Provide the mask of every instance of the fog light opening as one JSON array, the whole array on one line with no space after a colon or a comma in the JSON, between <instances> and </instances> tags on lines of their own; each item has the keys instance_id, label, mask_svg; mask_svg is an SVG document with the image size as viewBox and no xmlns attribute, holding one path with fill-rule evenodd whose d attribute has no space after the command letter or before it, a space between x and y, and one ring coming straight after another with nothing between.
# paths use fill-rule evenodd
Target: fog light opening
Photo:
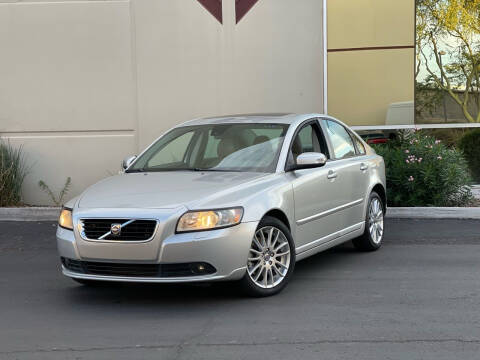
<instances>
[{"instance_id":1,"label":"fog light opening","mask_svg":"<svg viewBox=\"0 0 480 360\"><path fill-rule=\"evenodd\" d=\"M193 273L196 275L202 275L211 274L215 272L216 270L210 265L206 263L192 263L191 266L192 273Z\"/></svg>"}]
</instances>

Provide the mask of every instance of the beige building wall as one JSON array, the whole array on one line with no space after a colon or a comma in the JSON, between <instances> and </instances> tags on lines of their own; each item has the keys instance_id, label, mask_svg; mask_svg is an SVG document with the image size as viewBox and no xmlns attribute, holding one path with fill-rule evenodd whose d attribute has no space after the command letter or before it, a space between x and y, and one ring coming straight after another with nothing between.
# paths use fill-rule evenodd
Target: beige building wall
<instances>
[{"instance_id":1,"label":"beige building wall","mask_svg":"<svg viewBox=\"0 0 480 360\"><path fill-rule=\"evenodd\" d=\"M336 0L327 2L328 20L328 112L351 125L384 125L389 104L397 102L414 101L414 50L415 36L414 32L415 0Z\"/></svg>"},{"instance_id":2,"label":"beige building wall","mask_svg":"<svg viewBox=\"0 0 480 360\"><path fill-rule=\"evenodd\" d=\"M23 187L23 197L25 202L33 204L51 204L50 198L38 188L38 181L43 180L55 193L60 190L68 177L72 177L72 189L70 195L76 195L88 185L118 171L120 158L137 151L134 68L132 60L132 48L130 4L125 1L34 2L0 2L0 136L8 138L13 145L23 145L29 172Z\"/></svg>"},{"instance_id":3,"label":"beige building wall","mask_svg":"<svg viewBox=\"0 0 480 360\"><path fill-rule=\"evenodd\" d=\"M235 0L223 0L223 24L221 24L195 0L13 1L0 1L0 136L8 138L13 145L23 145L30 171L24 185L24 202L32 204L49 204L49 198L39 190L38 181L43 180L57 193L69 175L72 179L72 189L68 197L76 196L89 185L119 170L121 160L127 155L137 153L170 127L194 117L247 112L323 112L323 73L322 0L303 0L293 6L291 0L260 0L239 23L235 24Z\"/></svg>"},{"instance_id":4,"label":"beige building wall","mask_svg":"<svg viewBox=\"0 0 480 360\"><path fill-rule=\"evenodd\" d=\"M144 147L165 130L178 123L197 117L237 113L262 112L288 112L323 111L323 79L322 2L315 0L302 0L303 6L292 7L290 0L260 0L239 23L235 24L235 0L223 0L223 26L195 0L170 1L166 0L138 0L132 2L135 19L139 125L140 146Z\"/></svg>"}]
</instances>

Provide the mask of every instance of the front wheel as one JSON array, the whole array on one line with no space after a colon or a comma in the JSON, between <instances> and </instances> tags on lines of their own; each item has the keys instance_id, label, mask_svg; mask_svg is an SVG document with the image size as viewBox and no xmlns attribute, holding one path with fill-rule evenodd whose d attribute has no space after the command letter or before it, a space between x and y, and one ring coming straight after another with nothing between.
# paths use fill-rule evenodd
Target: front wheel
<instances>
[{"instance_id":1,"label":"front wheel","mask_svg":"<svg viewBox=\"0 0 480 360\"><path fill-rule=\"evenodd\" d=\"M384 234L384 206L381 197L375 192L371 192L366 213L365 228L363 235L353 240L353 243L356 248L363 251L373 251L378 250L381 246Z\"/></svg>"},{"instance_id":2,"label":"front wheel","mask_svg":"<svg viewBox=\"0 0 480 360\"><path fill-rule=\"evenodd\" d=\"M268 216L261 220L253 237L248 255L247 264L247 271L244 277L241 281L244 289L249 295L258 297L271 296L281 291L287 284L295 266L295 249L292 237L288 228L284 223L275 218Z\"/></svg>"}]
</instances>

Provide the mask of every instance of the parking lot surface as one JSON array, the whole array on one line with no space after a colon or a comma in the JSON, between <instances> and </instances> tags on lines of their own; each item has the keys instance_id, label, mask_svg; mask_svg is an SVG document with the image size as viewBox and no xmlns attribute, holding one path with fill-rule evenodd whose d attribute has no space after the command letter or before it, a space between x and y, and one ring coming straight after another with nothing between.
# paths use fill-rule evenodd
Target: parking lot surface
<instances>
[{"instance_id":1,"label":"parking lot surface","mask_svg":"<svg viewBox=\"0 0 480 360\"><path fill-rule=\"evenodd\" d=\"M382 249L374 253L358 253L349 243L298 263L291 282L285 291L274 297L257 299L247 298L238 293L234 284L176 285L107 285L100 287L84 287L61 275L54 239L55 224L48 222L0 222L0 359L262 359L446 359L479 359L480 349L480 221L458 220L426 220L388 219L386 223L387 235Z\"/></svg>"}]
</instances>

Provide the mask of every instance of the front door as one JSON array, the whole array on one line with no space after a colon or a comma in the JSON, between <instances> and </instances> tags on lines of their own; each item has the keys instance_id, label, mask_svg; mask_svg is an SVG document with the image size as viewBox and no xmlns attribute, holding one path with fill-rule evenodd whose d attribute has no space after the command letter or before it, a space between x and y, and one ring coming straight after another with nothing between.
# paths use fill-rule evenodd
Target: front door
<instances>
[{"instance_id":1,"label":"front door","mask_svg":"<svg viewBox=\"0 0 480 360\"><path fill-rule=\"evenodd\" d=\"M328 236L340 229L340 221L329 215L330 211L339 205L342 190L338 185L334 170L334 162L328 161L323 167L290 171L287 175L293 186L295 209L296 232L295 237L297 250L301 252L311 247L307 244L315 242L315 246L329 240ZM327 145L317 121L315 120L304 125L298 131L291 145L288 162L295 162L298 155L305 152L321 152L329 156Z\"/></svg>"}]
</instances>

